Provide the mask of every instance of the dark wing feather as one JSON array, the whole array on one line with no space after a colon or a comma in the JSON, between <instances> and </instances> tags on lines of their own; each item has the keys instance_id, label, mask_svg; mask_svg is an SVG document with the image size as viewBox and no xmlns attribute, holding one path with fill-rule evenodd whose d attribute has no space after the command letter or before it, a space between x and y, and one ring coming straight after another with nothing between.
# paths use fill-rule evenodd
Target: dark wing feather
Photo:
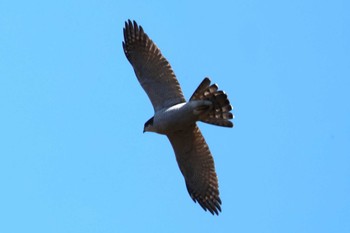
<instances>
[{"instance_id":1,"label":"dark wing feather","mask_svg":"<svg viewBox=\"0 0 350 233\"><path fill-rule=\"evenodd\" d=\"M196 124L195 124L187 130L183 131L178 131L167 135L173 147L179 167L185 179L187 189L192 199L200 204L204 210L208 210L213 214L218 214L221 210L221 201L219 196L218 181L215 169L213 158L207 144Z\"/></svg>"},{"instance_id":2,"label":"dark wing feather","mask_svg":"<svg viewBox=\"0 0 350 233\"><path fill-rule=\"evenodd\" d=\"M133 67L136 75L141 85L151 101L155 111L157 111L165 107L169 107L179 103L186 102L179 84L173 71L169 63L163 56L158 48L143 30L142 26L138 26L136 22L128 20L128 22L125 22L123 48L127 58Z\"/></svg>"}]
</instances>

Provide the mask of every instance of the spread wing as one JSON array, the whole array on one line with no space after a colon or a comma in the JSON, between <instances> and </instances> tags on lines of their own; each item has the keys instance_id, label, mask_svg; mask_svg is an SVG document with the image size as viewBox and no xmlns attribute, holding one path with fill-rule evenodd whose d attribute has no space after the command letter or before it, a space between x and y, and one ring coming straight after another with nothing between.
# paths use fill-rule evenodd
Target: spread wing
<instances>
[{"instance_id":1,"label":"spread wing","mask_svg":"<svg viewBox=\"0 0 350 233\"><path fill-rule=\"evenodd\" d=\"M187 130L183 131L178 131L174 133L167 135L173 147L179 167L185 179L187 189L192 199L200 204L204 210L208 210L213 214L218 214L221 209L221 201L219 195L217 176L215 170L214 161L210 151L199 129L195 123L194 125Z\"/></svg>"},{"instance_id":2,"label":"spread wing","mask_svg":"<svg viewBox=\"0 0 350 233\"><path fill-rule=\"evenodd\" d=\"M181 89L181 88L171 67L167 60L162 55L159 49L147 35L141 26L138 26L136 22L128 20L128 22L125 22L123 47L125 55L133 67L136 75L141 85L147 94L153 105L155 112L165 107L169 107L179 103L186 102Z\"/></svg>"}]
</instances>

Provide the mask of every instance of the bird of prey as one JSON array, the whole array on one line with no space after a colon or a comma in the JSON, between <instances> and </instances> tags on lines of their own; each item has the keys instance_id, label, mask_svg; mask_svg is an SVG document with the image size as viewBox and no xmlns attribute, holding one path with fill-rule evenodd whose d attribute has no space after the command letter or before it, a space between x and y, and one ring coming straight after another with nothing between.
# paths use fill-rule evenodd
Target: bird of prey
<instances>
[{"instance_id":1,"label":"bird of prey","mask_svg":"<svg viewBox=\"0 0 350 233\"><path fill-rule=\"evenodd\" d=\"M133 68L137 78L152 103L154 110L154 116L147 121L144 126L144 131L159 133L167 136L172 146L175 153L177 162L181 172L184 177L187 189L194 202L198 202L204 210L217 215L221 212L221 200L219 196L218 181L215 170L214 161L208 146L201 132L196 123L198 121L225 127L233 127L233 123L229 119L233 119L232 108L226 94L218 88L217 84L211 84L210 78L205 78L200 84L188 102L185 99L177 79L170 65L154 42L150 39L141 26L134 21L128 20L125 24L123 31L124 35L123 49L126 56Z\"/></svg>"}]
</instances>

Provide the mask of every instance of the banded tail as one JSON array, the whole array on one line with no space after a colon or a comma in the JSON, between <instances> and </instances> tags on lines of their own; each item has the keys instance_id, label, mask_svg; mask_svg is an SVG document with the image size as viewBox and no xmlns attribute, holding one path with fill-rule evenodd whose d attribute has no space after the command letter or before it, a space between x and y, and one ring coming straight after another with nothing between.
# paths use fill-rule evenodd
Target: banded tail
<instances>
[{"instance_id":1,"label":"banded tail","mask_svg":"<svg viewBox=\"0 0 350 233\"><path fill-rule=\"evenodd\" d=\"M209 78L206 77L197 88L190 99L190 100L207 100L212 102L212 106L209 106L209 109L199 116L199 120L206 123L226 127L233 127L233 123L230 120L234 118L233 114L230 111L232 110L232 106L231 106L227 96L224 91L218 90L218 86L215 84L210 85L211 82ZM204 107L208 108L207 106Z\"/></svg>"}]
</instances>

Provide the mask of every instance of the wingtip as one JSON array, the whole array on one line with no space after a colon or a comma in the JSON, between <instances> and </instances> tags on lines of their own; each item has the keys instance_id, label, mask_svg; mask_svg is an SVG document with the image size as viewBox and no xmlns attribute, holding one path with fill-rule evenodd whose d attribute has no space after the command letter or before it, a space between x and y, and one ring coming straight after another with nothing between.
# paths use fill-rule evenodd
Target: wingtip
<instances>
[{"instance_id":1,"label":"wingtip","mask_svg":"<svg viewBox=\"0 0 350 233\"><path fill-rule=\"evenodd\" d=\"M211 79L209 77L205 77L203 81L204 81L208 82L209 80L209 85L211 83Z\"/></svg>"},{"instance_id":2,"label":"wingtip","mask_svg":"<svg viewBox=\"0 0 350 233\"><path fill-rule=\"evenodd\" d=\"M219 196L215 197L217 198L212 199L208 199L204 200L199 198L195 199L193 199L194 201L199 203L199 204L205 211L209 211L212 215L220 215L218 214L222 211L221 208L221 204L222 204L221 200Z\"/></svg>"},{"instance_id":3,"label":"wingtip","mask_svg":"<svg viewBox=\"0 0 350 233\"><path fill-rule=\"evenodd\" d=\"M127 25L131 25L132 23L133 22L129 19L124 23Z\"/></svg>"},{"instance_id":4,"label":"wingtip","mask_svg":"<svg viewBox=\"0 0 350 233\"><path fill-rule=\"evenodd\" d=\"M125 28L131 27L136 28L140 27L141 28L141 26L139 26L137 22L134 20L129 19L125 21Z\"/></svg>"},{"instance_id":5,"label":"wingtip","mask_svg":"<svg viewBox=\"0 0 350 233\"><path fill-rule=\"evenodd\" d=\"M219 196L219 193L215 198L205 199L204 197L204 199L194 193L190 191L188 185L187 188L187 189L191 198L194 202L194 203L198 203L202 208L203 210L207 212L208 211L213 215L220 215L218 214L222 211L221 206L222 202ZM187 183L185 184L187 185Z\"/></svg>"}]
</instances>

